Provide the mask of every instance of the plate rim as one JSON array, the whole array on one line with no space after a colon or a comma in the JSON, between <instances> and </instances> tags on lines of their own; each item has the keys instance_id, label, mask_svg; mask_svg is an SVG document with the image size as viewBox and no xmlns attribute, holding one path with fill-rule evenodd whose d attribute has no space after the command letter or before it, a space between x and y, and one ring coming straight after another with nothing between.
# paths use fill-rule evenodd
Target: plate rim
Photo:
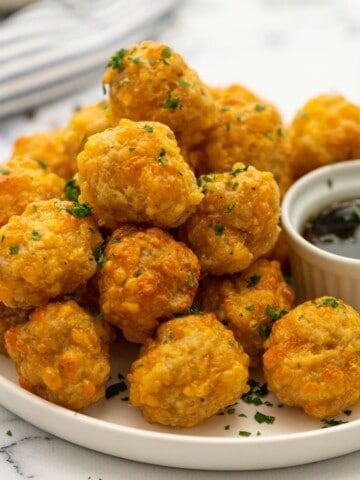
<instances>
[{"instance_id":1,"label":"plate rim","mask_svg":"<svg viewBox=\"0 0 360 480\"><path fill-rule=\"evenodd\" d=\"M101 453L136 461L170 467L209 470L260 470L301 465L332 458L360 450L360 444L356 444L360 431L360 418L329 428L320 428L307 431L270 435L262 437L231 437L192 435L182 435L175 433L152 431L111 422L68 409L50 402L24 389L13 381L0 373L0 384L1 404L10 411L37 427L57 437L79 446L86 447ZM77 433L67 427L75 421L83 427ZM327 448L317 448L319 443ZM222 455L215 455L220 448ZM150 439L152 448L148 448ZM190 456L189 447L193 450Z\"/></svg>"}]
</instances>

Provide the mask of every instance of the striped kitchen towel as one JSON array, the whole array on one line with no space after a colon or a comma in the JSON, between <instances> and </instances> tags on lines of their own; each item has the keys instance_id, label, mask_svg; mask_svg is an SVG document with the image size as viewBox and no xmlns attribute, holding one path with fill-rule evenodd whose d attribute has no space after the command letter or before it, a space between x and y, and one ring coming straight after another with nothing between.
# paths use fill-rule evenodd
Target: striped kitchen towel
<instances>
[{"instance_id":1,"label":"striped kitchen towel","mask_svg":"<svg viewBox=\"0 0 360 480\"><path fill-rule=\"evenodd\" d=\"M108 58L114 51L145 39L154 38L166 19L181 1L179 0L43 0L33 3L14 14L0 21L0 119L35 107L90 85L98 77L100 83Z\"/></svg>"}]
</instances>

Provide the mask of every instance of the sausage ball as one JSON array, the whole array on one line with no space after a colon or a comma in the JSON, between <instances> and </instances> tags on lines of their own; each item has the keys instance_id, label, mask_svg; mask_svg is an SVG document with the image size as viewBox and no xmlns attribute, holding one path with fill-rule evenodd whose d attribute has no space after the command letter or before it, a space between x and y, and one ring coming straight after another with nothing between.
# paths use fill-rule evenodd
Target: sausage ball
<instances>
[{"instance_id":1,"label":"sausage ball","mask_svg":"<svg viewBox=\"0 0 360 480\"><path fill-rule=\"evenodd\" d=\"M320 95L309 100L299 111L289 126L289 135L291 147L291 162L292 175L295 180L315 168L336 162L360 158L360 107L349 102L341 95Z\"/></svg>"},{"instance_id":2,"label":"sausage ball","mask_svg":"<svg viewBox=\"0 0 360 480\"><path fill-rule=\"evenodd\" d=\"M192 172L182 156L173 134L167 126L156 122L135 122L128 120L122 120L117 127L106 130L90 137L86 143L84 149L78 156L78 181L81 191L80 199L91 204L99 224L113 230L121 224L128 222L146 222L164 228L173 228L185 221L202 199L202 195Z\"/></svg>"},{"instance_id":3,"label":"sausage ball","mask_svg":"<svg viewBox=\"0 0 360 480\"><path fill-rule=\"evenodd\" d=\"M173 239L171 235L161 229L154 227L145 229L130 225L125 225L114 231L107 244L103 254L104 262L99 274L100 306L106 320L120 328L125 338L129 341L142 343L153 334L160 321L170 318L173 314L187 311L191 305L198 286L200 268L198 260L194 253L184 244Z\"/></svg>"},{"instance_id":4,"label":"sausage ball","mask_svg":"<svg viewBox=\"0 0 360 480\"><path fill-rule=\"evenodd\" d=\"M292 290L284 279L278 262L259 259L241 273L223 277L205 277L200 290L200 306L204 311L214 311L219 320L232 330L237 341L243 346L244 350L250 357L251 366L256 366L262 360L263 350L263 343L270 331L272 323L290 310L293 304L294 295Z\"/></svg>"},{"instance_id":5,"label":"sausage ball","mask_svg":"<svg viewBox=\"0 0 360 480\"><path fill-rule=\"evenodd\" d=\"M259 170L272 172L280 187L281 195L285 193L290 183L289 156L289 144L285 132L280 114L272 104L264 101L239 85L232 85L222 89L218 88L212 90L216 102L218 121L215 127L211 129L198 150L188 154L189 163L193 165L197 174L205 174L211 172L222 172L230 170L234 162L240 162L254 166Z\"/></svg>"},{"instance_id":6,"label":"sausage ball","mask_svg":"<svg viewBox=\"0 0 360 480\"><path fill-rule=\"evenodd\" d=\"M275 323L269 338L265 344L266 350L264 357L264 375L269 388L286 405L300 407L308 414L314 417L322 418L339 414L348 407L359 402L360 398L360 316L358 312L338 299L324 296L299 305Z\"/></svg>"},{"instance_id":7,"label":"sausage ball","mask_svg":"<svg viewBox=\"0 0 360 480\"><path fill-rule=\"evenodd\" d=\"M127 378L129 382L129 405L140 407L142 414L148 422L180 427L190 427L200 423L236 401L244 393L248 391L247 381L248 377L248 357L234 339L232 332L224 327L213 313L201 315L192 315L171 320L159 326L155 339L149 339L141 351L139 357L132 365Z\"/></svg>"},{"instance_id":8,"label":"sausage ball","mask_svg":"<svg viewBox=\"0 0 360 480\"><path fill-rule=\"evenodd\" d=\"M9 307L28 308L44 304L50 299L73 291L95 274L96 270L96 262L93 252L102 240L91 217L82 216L91 214L90 210L86 205L56 200L47 200L29 204L21 216L12 216L7 224L0 228L0 301Z\"/></svg>"},{"instance_id":9,"label":"sausage ball","mask_svg":"<svg viewBox=\"0 0 360 480\"><path fill-rule=\"evenodd\" d=\"M26 206L31 202L56 198L60 198L64 197L65 180L57 175L49 171L45 164L41 165L35 160L26 156L13 157L7 164L0 166L0 202L1 206L0 213L0 226L4 225L12 215L18 215L22 214Z\"/></svg>"},{"instance_id":10,"label":"sausage ball","mask_svg":"<svg viewBox=\"0 0 360 480\"><path fill-rule=\"evenodd\" d=\"M63 142L68 156L72 164L73 171L77 172L77 166L76 159L78 154L83 148L89 136L102 131L112 126L108 117L108 101L102 101L94 104L83 106L73 114L63 132Z\"/></svg>"},{"instance_id":11,"label":"sausage ball","mask_svg":"<svg viewBox=\"0 0 360 480\"><path fill-rule=\"evenodd\" d=\"M21 156L29 156L36 161L50 172L55 173L64 178L69 178L75 173L73 163L71 162L63 141L63 129L58 129L52 131L38 132L34 134L19 137L14 143L11 158Z\"/></svg>"},{"instance_id":12,"label":"sausage ball","mask_svg":"<svg viewBox=\"0 0 360 480\"><path fill-rule=\"evenodd\" d=\"M18 325L9 329L5 334L6 348L18 371L20 385L27 390L51 402L74 410L78 410L104 397L105 391L105 386L110 374L110 364L109 345L112 338L111 327L94 318L71 300L66 302L58 302L50 303L45 306L36 308L30 315L29 321L23 325Z\"/></svg>"},{"instance_id":13,"label":"sausage ball","mask_svg":"<svg viewBox=\"0 0 360 480\"><path fill-rule=\"evenodd\" d=\"M267 253L275 245L279 232L280 195L278 186L270 172L260 172L256 168L238 163L233 165L232 170L224 173L203 175L197 179L204 195L202 202L198 206L195 212L180 228L180 237L196 254L200 261L202 272L217 275L240 272L248 267L253 261Z\"/></svg>"},{"instance_id":14,"label":"sausage ball","mask_svg":"<svg viewBox=\"0 0 360 480\"><path fill-rule=\"evenodd\" d=\"M28 319L30 311L26 309L10 308L6 306L0 302L0 354L7 355L7 352L5 346L5 342L4 335L7 330L11 327L15 325L25 323Z\"/></svg>"},{"instance_id":15,"label":"sausage ball","mask_svg":"<svg viewBox=\"0 0 360 480\"><path fill-rule=\"evenodd\" d=\"M152 41L145 41L138 45L134 45L126 49L121 49L110 58L107 69L103 78L104 83L109 86L109 97L110 111L114 119L128 118L136 121L143 120L151 120L160 122L170 126L182 148L199 143L205 136L207 131L216 122L215 104L207 88L201 81L195 71L189 68L182 57L166 45Z\"/></svg>"}]
</instances>

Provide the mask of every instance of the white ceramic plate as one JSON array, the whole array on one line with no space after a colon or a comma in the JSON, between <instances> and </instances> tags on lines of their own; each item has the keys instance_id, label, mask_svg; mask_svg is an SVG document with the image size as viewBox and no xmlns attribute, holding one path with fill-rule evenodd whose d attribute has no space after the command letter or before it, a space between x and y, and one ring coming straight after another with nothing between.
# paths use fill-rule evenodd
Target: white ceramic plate
<instances>
[{"instance_id":1,"label":"white ceramic plate","mask_svg":"<svg viewBox=\"0 0 360 480\"><path fill-rule=\"evenodd\" d=\"M7 409L40 428L61 438L97 451L137 461L175 467L216 470L255 470L298 465L334 457L360 449L360 405L336 419L347 423L324 428L324 422L311 418L298 409L278 406L279 402L270 394L261 399L265 402L271 402L272 406L247 404L242 400L225 411L223 415L217 415L198 426L189 429L169 428L146 423L137 408L130 407L125 399L128 392L124 391L107 400L103 400L79 413L54 405L18 387L16 373L11 361L0 355L0 401ZM134 346L119 343L115 345L113 356L113 368L109 384L119 383L119 374L125 374L137 352ZM257 412L276 418L272 424L258 423L254 417ZM239 431L250 432L250 436L239 435Z\"/></svg>"}]
</instances>

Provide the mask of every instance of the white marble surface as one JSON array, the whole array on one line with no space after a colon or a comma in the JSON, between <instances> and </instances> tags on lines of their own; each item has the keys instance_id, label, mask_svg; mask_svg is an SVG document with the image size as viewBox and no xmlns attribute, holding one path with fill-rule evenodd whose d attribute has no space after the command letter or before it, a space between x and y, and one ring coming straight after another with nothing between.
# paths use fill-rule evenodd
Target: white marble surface
<instances>
[{"instance_id":1,"label":"white marble surface","mask_svg":"<svg viewBox=\"0 0 360 480\"><path fill-rule=\"evenodd\" d=\"M159 37L184 55L190 65L196 69L205 81L212 84L242 83L278 105L287 121L308 98L322 92L335 91L343 94L353 101L360 104L360 6L358 0L190 0L183 3L172 19L166 23ZM0 480L15 480L31 478L38 480L93 480L192 479L196 480L217 479L283 480L288 479L332 479L353 480L360 478L360 451L334 459L307 465L277 470L245 472L214 472L174 469L137 463L96 453L61 440L30 425L0 406ZM5 160L10 150L11 143L18 135L64 124L75 106L102 98L100 80L86 92L81 92L56 104L39 109L31 118L20 116L0 123L0 159Z\"/></svg>"}]
</instances>

